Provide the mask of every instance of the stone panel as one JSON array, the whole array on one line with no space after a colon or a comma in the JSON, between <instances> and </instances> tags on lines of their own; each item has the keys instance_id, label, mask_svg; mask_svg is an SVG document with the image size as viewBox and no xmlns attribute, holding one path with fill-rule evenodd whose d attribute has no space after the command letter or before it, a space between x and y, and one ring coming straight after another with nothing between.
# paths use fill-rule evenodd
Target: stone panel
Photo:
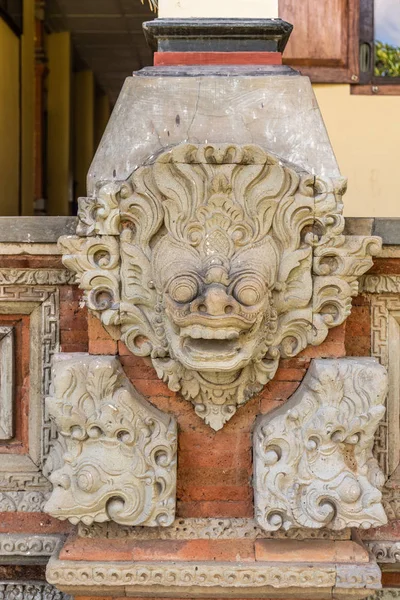
<instances>
[{"instance_id":1,"label":"stone panel","mask_svg":"<svg viewBox=\"0 0 400 600\"><path fill-rule=\"evenodd\" d=\"M14 371L15 367L14 360L14 331L13 327L5 326L0 326L0 440L7 440L13 437L13 412L14 390Z\"/></svg>"},{"instance_id":2,"label":"stone panel","mask_svg":"<svg viewBox=\"0 0 400 600\"><path fill-rule=\"evenodd\" d=\"M116 358L104 356L100 357L77 354L57 354L53 360L53 374L54 388L46 402L49 413L54 420L65 444L61 455L52 461L54 465L59 461L59 468L52 472L50 479L54 487L50 498L45 507L46 512L62 520L68 519L75 524L81 521L86 524L111 520L124 525L169 526L174 519L176 496L176 467L177 433L175 420L147 403L131 385Z\"/></svg>"},{"instance_id":3,"label":"stone panel","mask_svg":"<svg viewBox=\"0 0 400 600\"><path fill-rule=\"evenodd\" d=\"M381 503L384 478L372 453L374 434L385 409L383 403L387 387L386 370L372 358L356 359L348 358L337 360L314 360L301 386L283 407L259 419L254 435L254 460L255 516L258 524L266 530L287 529L301 527L342 529L346 527L366 528L385 524L387 520Z\"/></svg>"}]
</instances>

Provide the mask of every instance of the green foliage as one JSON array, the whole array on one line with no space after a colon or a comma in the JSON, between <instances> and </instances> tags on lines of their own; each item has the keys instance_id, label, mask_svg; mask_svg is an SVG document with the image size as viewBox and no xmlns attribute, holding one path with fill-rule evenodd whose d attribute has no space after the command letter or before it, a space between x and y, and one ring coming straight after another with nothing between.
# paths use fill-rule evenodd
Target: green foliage
<instances>
[{"instance_id":1,"label":"green foliage","mask_svg":"<svg viewBox=\"0 0 400 600\"><path fill-rule=\"evenodd\" d=\"M389 44L377 41L375 43L375 67L374 72L375 76L400 77L400 47L393 46Z\"/></svg>"}]
</instances>

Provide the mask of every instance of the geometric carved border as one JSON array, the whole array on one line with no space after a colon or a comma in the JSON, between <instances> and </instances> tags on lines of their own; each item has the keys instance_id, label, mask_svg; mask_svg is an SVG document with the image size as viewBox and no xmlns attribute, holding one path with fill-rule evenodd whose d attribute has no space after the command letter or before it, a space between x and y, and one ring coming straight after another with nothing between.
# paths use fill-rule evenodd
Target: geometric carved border
<instances>
[{"instance_id":1,"label":"geometric carved border","mask_svg":"<svg viewBox=\"0 0 400 600\"><path fill-rule=\"evenodd\" d=\"M260 561L252 563L228 562L213 562L133 561L125 562L77 561L59 560L54 553L47 566L46 573L47 581L62 591L85 596L100 595L148 597L237 598L288 598L288 589L298 588L298 598L350 598L352 593L356 588L360 593L354 597L363 598L369 590L381 589L381 572L375 562L363 563L321 563L313 564L280 562L269 563Z\"/></svg>"},{"instance_id":2,"label":"geometric carved border","mask_svg":"<svg viewBox=\"0 0 400 600\"><path fill-rule=\"evenodd\" d=\"M16 285L0 285L0 314L23 314L30 315L30 387L28 433L28 453L24 455L18 454L0 455L0 506L6 510L15 510L14 505L39 505L43 502L42 494L49 490L51 486L41 470L57 434L44 411L44 399L49 392L51 381L51 359L53 354L59 351L59 290L55 287ZM37 491L38 497L32 496L32 491Z\"/></svg>"},{"instance_id":3,"label":"geometric carved border","mask_svg":"<svg viewBox=\"0 0 400 600\"><path fill-rule=\"evenodd\" d=\"M7 440L13 437L13 404L14 382L14 328L11 326L0 326L0 440Z\"/></svg>"},{"instance_id":4,"label":"geometric carved border","mask_svg":"<svg viewBox=\"0 0 400 600\"><path fill-rule=\"evenodd\" d=\"M386 400L386 413L379 426L376 438L375 449L375 454L382 469L388 478L394 473L399 464L400 454L400 319L400 295L377 295L371 294L371 355L377 358L381 364L387 368L389 377L388 394Z\"/></svg>"},{"instance_id":5,"label":"geometric carved border","mask_svg":"<svg viewBox=\"0 0 400 600\"><path fill-rule=\"evenodd\" d=\"M0 534L0 554L2 563L7 562L7 564L21 564L22 558L25 565L29 560L35 564L47 563L49 558L62 543L62 536L58 535L18 534L8 533L6 534Z\"/></svg>"},{"instance_id":6,"label":"geometric carved border","mask_svg":"<svg viewBox=\"0 0 400 600\"><path fill-rule=\"evenodd\" d=\"M215 539L221 540L238 539L260 539L327 540L350 539L351 529L345 529L341 531L334 531L327 529L314 529L308 528L287 530L267 531L260 528L253 518L177 518L169 527L147 527L143 526L135 527L120 525L114 522L96 523L87 526L81 522L78 526L78 536L86 538L95 538L149 540L166 540Z\"/></svg>"},{"instance_id":7,"label":"geometric carved border","mask_svg":"<svg viewBox=\"0 0 400 600\"><path fill-rule=\"evenodd\" d=\"M392 541L385 541L380 540L376 541L372 541L364 542L370 552L374 557L379 564L390 564L392 565L400 563L400 542Z\"/></svg>"}]
</instances>

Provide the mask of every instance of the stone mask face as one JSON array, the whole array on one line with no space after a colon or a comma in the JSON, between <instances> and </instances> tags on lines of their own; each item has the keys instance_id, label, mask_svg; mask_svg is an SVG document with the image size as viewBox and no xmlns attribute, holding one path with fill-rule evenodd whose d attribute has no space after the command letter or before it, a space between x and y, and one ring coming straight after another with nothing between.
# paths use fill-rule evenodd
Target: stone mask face
<instances>
[{"instance_id":1,"label":"stone mask face","mask_svg":"<svg viewBox=\"0 0 400 600\"><path fill-rule=\"evenodd\" d=\"M90 310L100 318L113 337L120 338L134 354L150 358L160 378L194 404L196 413L215 429L220 429L235 411L275 375L280 357L293 357L309 344L318 345L325 339L329 329L343 322L350 312L351 296L357 294L357 277L371 266L370 254L379 250L379 239L344 235L341 196L345 186L343 180L322 179L288 166L256 146L182 144L152 158L125 182L100 184L94 197L80 200L78 236L59 239L64 263L77 273Z\"/></svg>"},{"instance_id":2,"label":"stone mask face","mask_svg":"<svg viewBox=\"0 0 400 600\"><path fill-rule=\"evenodd\" d=\"M236 251L232 248L231 255L224 251L223 242L228 246L230 238L224 231L216 229L210 235L205 234L199 249L177 244L167 235L156 245L152 263L156 278L156 289L163 298L160 307L164 316L165 333L171 355L187 369L211 373L217 370L224 373L235 372L247 366L256 354L259 346L266 343L267 337L276 320L271 291L275 283L277 259L272 240L266 239L253 248Z\"/></svg>"}]
</instances>

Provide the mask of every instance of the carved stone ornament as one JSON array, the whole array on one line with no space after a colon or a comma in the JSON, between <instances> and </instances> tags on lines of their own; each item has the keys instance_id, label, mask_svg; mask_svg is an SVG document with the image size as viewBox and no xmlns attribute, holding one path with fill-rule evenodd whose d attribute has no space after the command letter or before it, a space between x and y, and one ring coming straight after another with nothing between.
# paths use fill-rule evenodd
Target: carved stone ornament
<instances>
[{"instance_id":1,"label":"carved stone ornament","mask_svg":"<svg viewBox=\"0 0 400 600\"><path fill-rule=\"evenodd\" d=\"M53 361L53 395L45 400L48 409L66 443L63 466L52 473L50 479L54 486L52 494L44 508L45 512L62 520L68 519L75 524L81 521L86 524L111 520L124 525L168 526L173 522L175 514L176 476L176 423L174 419L147 403L132 386L126 377L118 360L113 357L76 354L57 354Z\"/></svg>"},{"instance_id":2,"label":"carved stone ornament","mask_svg":"<svg viewBox=\"0 0 400 600\"><path fill-rule=\"evenodd\" d=\"M94 561L80 561L74 565L72 561L58 559L54 554L47 565L46 578L48 582L63 590L84 596L91 594L125 595L129 597L153 597L157 593L157 597L224 598L246 597L257 598L286 598L294 595L293 589L297 590L296 597L325 599L340 598L365 598L370 590L381 589L381 572L376 563L354 563L350 564L330 563L317 563L312 565L305 563L276 562L272 563L259 561L249 562L215 562L189 561L185 562L163 561L117 561L113 563ZM360 590L360 594L354 594L354 590Z\"/></svg>"},{"instance_id":3,"label":"carved stone ornament","mask_svg":"<svg viewBox=\"0 0 400 600\"><path fill-rule=\"evenodd\" d=\"M348 540L351 536L351 529L345 529L339 532L328 529L319 529L299 528L288 530L266 531L259 527L254 519L244 518L178 518L168 527L156 527L152 528L144 527L133 527L119 525L113 522L101 523L96 523L88 526L83 524L78 525L78 537L95 538L150 540L190 540L207 539L211 540L240 539L252 540L261 539L323 540Z\"/></svg>"},{"instance_id":4,"label":"carved stone ornament","mask_svg":"<svg viewBox=\"0 0 400 600\"><path fill-rule=\"evenodd\" d=\"M0 581L0 600L72 600L72 597L58 590L54 587L44 582L36 581L30 581L22 580L18 582Z\"/></svg>"},{"instance_id":5,"label":"carved stone ornament","mask_svg":"<svg viewBox=\"0 0 400 600\"><path fill-rule=\"evenodd\" d=\"M381 503L382 496L379 489L384 483L384 477L372 452L375 431L383 414L387 380L385 369L373 358L313 360L303 383L283 407L259 419L254 434L254 460L255 516L259 525L266 530L287 529L299 527L342 529L346 527L373 528L386 523L387 519Z\"/></svg>"},{"instance_id":6,"label":"carved stone ornament","mask_svg":"<svg viewBox=\"0 0 400 600\"><path fill-rule=\"evenodd\" d=\"M294 357L309 344L318 345L326 338L329 329L342 323L350 313L352 296L357 295L358 279L372 264L371 256L380 250L381 238L343 235L342 195L345 190L345 179L321 179L284 163L255 145L198 145L184 143L153 157L123 182L103 182L91 198L80 199L78 236L64 236L59 241L65 266L75 271L90 310L97 315L114 338L121 338L134 355L150 356L159 377L193 403L196 413L215 430L219 430L235 411L274 377L280 357Z\"/></svg>"}]
</instances>

